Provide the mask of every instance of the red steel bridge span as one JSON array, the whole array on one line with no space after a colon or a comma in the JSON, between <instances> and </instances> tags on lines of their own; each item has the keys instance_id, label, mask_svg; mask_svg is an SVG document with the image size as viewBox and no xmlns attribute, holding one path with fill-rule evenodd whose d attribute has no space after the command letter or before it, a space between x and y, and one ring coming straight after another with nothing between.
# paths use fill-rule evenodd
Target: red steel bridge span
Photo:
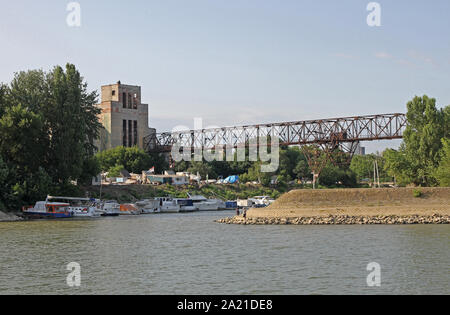
<instances>
[{"instance_id":1,"label":"red steel bridge span","mask_svg":"<svg viewBox=\"0 0 450 315\"><path fill-rule=\"evenodd\" d=\"M185 150L212 150L222 146L227 149L248 146L252 139L263 137L278 137L280 146L289 146L296 145L301 146L314 173L319 174L325 162L331 158L331 152L339 151L346 154L349 162L359 144L363 141L390 140L403 138L403 132L407 123L406 115L401 113L384 114L301 121L241 126L170 132L152 134L144 139L146 151L150 153L170 153L174 145ZM328 158L320 159L324 152Z\"/></svg>"},{"instance_id":2,"label":"red steel bridge span","mask_svg":"<svg viewBox=\"0 0 450 315\"><path fill-rule=\"evenodd\" d=\"M216 148L221 145L236 148L246 144L251 139L260 137L277 136L281 146L300 145L326 145L337 146L356 143L363 141L388 140L403 138L403 132L407 122L405 114L396 113L394 114L385 114L349 117L289 122L218 128L159 133L153 134L145 138L145 147L148 152L169 153L175 144L181 148L202 149L207 150Z\"/></svg>"}]
</instances>

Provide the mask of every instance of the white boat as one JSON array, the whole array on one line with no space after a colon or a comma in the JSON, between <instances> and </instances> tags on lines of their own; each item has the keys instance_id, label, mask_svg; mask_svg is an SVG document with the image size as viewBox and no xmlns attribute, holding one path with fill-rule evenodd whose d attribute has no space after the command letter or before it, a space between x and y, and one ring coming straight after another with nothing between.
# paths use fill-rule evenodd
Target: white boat
<instances>
[{"instance_id":1,"label":"white boat","mask_svg":"<svg viewBox=\"0 0 450 315\"><path fill-rule=\"evenodd\" d=\"M195 207L191 198L177 198L173 200L177 201L176 202L180 207L180 212L193 212L197 211L196 205Z\"/></svg>"},{"instance_id":2,"label":"white boat","mask_svg":"<svg viewBox=\"0 0 450 315\"><path fill-rule=\"evenodd\" d=\"M155 199L147 199L143 200L136 202L136 204L138 208L141 212L141 214L152 214L159 213L161 212L159 204L160 204L159 200Z\"/></svg>"},{"instance_id":3,"label":"white boat","mask_svg":"<svg viewBox=\"0 0 450 315\"><path fill-rule=\"evenodd\" d=\"M226 207L225 202L221 200L217 199L209 199L201 195L196 195L192 196L188 195L193 202L194 207L199 211L215 211L223 209L227 208Z\"/></svg>"},{"instance_id":4,"label":"white boat","mask_svg":"<svg viewBox=\"0 0 450 315\"><path fill-rule=\"evenodd\" d=\"M67 210L73 217L82 218L91 218L100 217L101 213L99 200L95 199L84 198L72 197L60 197L48 196L46 201L48 202L51 201L66 202L70 204Z\"/></svg>"},{"instance_id":5,"label":"white boat","mask_svg":"<svg viewBox=\"0 0 450 315\"><path fill-rule=\"evenodd\" d=\"M275 200L269 196L255 196L255 197L248 199L253 202L254 205L259 206L268 206L272 204Z\"/></svg>"},{"instance_id":6,"label":"white boat","mask_svg":"<svg viewBox=\"0 0 450 315\"><path fill-rule=\"evenodd\" d=\"M180 204L177 203L177 201L170 197L158 197L160 198L155 198L158 200L159 204L159 208L161 213L176 213L180 212L181 209Z\"/></svg>"},{"instance_id":7,"label":"white boat","mask_svg":"<svg viewBox=\"0 0 450 315\"><path fill-rule=\"evenodd\" d=\"M104 201L101 205L101 216L119 216L120 214L120 205L117 201L113 200L108 200L110 201Z\"/></svg>"}]
</instances>

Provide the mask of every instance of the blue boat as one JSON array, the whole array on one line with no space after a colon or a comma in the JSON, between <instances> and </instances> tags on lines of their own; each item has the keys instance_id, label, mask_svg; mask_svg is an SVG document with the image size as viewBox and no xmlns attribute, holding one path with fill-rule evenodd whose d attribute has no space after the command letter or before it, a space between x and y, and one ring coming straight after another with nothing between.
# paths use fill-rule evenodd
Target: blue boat
<instances>
[{"instance_id":1,"label":"blue boat","mask_svg":"<svg viewBox=\"0 0 450 315\"><path fill-rule=\"evenodd\" d=\"M27 217L39 219L46 219L44 218L53 219L73 218L73 213L69 211L70 204L66 203L51 202L45 201L40 201L33 207L23 208L23 214Z\"/></svg>"}]
</instances>

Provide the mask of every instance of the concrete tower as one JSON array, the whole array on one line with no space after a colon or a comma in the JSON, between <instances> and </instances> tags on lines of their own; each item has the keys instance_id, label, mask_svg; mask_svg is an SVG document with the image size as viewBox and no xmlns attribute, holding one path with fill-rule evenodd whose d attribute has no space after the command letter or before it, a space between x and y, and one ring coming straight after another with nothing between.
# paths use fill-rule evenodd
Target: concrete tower
<instances>
[{"instance_id":1,"label":"concrete tower","mask_svg":"<svg viewBox=\"0 0 450 315\"><path fill-rule=\"evenodd\" d=\"M123 85L120 81L115 84L102 86L101 91L101 104L96 105L101 108L102 112L99 116L99 119L104 128L101 133L100 138L97 144L100 151L122 146L128 147L137 146L144 149L144 138L157 130L149 128L149 118L148 104L141 104L141 86Z\"/></svg>"}]
</instances>

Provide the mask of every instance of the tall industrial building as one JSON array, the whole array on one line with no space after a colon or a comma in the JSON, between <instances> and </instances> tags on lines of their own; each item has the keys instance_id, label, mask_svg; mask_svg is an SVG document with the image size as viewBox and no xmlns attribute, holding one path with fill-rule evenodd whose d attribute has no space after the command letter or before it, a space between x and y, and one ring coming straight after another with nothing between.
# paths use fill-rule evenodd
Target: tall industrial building
<instances>
[{"instance_id":1,"label":"tall industrial building","mask_svg":"<svg viewBox=\"0 0 450 315\"><path fill-rule=\"evenodd\" d=\"M141 86L123 85L120 81L115 84L102 86L101 91L101 104L96 105L102 109L99 119L104 128L101 133L97 144L100 151L122 146L128 147L137 146L144 149L144 138L152 133L156 132L154 128L149 128L149 115L148 104L141 103Z\"/></svg>"}]
</instances>

